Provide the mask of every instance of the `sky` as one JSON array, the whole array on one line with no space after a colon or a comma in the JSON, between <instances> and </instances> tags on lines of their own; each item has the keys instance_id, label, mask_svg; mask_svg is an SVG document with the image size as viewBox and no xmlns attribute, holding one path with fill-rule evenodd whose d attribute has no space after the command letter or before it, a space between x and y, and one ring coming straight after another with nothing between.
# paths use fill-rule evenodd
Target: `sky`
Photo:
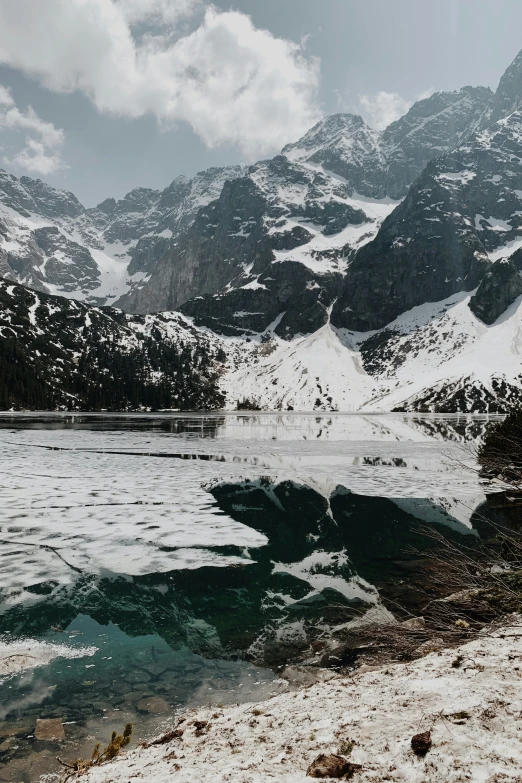
<instances>
[{"instance_id":1,"label":"sky","mask_svg":"<svg viewBox=\"0 0 522 783\"><path fill-rule=\"evenodd\" d=\"M435 91L456 89L469 84L496 87L503 72L522 47L522 2L516 0L254 0L115 0L0 0L0 166L18 176L31 176L72 191L88 207L110 196L120 198L135 186L163 189L179 174L190 176L208 167L251 162L275 155L288 142L295 141L323 115L343 111L360 113L372 127L380 128L402 115L414 101Z\"/></svg>"}]
</instances>

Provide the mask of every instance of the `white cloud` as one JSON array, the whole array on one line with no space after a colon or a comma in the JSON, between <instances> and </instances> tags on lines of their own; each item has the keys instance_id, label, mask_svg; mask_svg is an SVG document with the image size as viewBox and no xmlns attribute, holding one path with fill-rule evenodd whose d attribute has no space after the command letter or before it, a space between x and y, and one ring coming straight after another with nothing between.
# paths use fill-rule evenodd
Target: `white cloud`
<instances>
[{"instance_id":1,"label":"white cloud","mask_svg":"<svg viewBox=\"0 0 522 783\"><path fill-rule=\"evenodd\" d=\"M221 12L209 5L198 25L192 32L180 35L176 25L201 5L188 0L20 0L0 3L0 61L37 78L48 89L63 92L79 90L88 96L99 111L130 117L153 114L165 129L180 121L187 121L208 147L224 144L236 144L247 158L268 154L297 138L318 119L316 96L319 74L319 62L306 54L298 44L274 36L268 31L256 28L248 16L236 11ZM163 26L148 35L134 35L132 25L152 19Z\"/></svg>"},{"instance_id":2,"label":"white cloud","mask_svg":"<svg viewBox=\"0 0 522 783\"><path fill-rule=\"evenodd\" d=\"M380 91L373 95L362 95L359 99L360 109L370 126L378 130L382 130L405 114L411 106L413 102L404 98L397 93L392 93L384 91Z\"/></svg>"},{"instance_id":3,"label":"white cloud","mask_svg":"<svg viewBox=\"0 0 522 783\"><path fill-rule=\"evenodd\" d=\"M25 112L14 106L10 106L6 111L0 111L0 127L8 129L20 129L33 132L38 135L46 147L55 147L61 145L64 140L64 134L63 130L57 128L52 124L41 119L30 106Z\"/></svg>"},{"instance_id":4,"label":"white cloud","mask_svg":"<svg viewBox=\"0 0 522 783\"><path fill-rule=\"evenodd\" d=\"M0 130L11 133L11 144L16 148L13 152L13 157L4 156L3 162L20 168L31 173L46 175L52 174L64 167L58 148L64 143L64 131L58 128L51 123L40 118L30 105L25 111L16 106L10 90L4 86L0 84ZM22 149L18 140L18 132L22 133L24 138Z\"/></svg>"},{"instance_id":5,"label":"white cloud","mask_svg":"<svg viewBox=\"0 0 522 783\"><path fill-rule=\"evenodd\" d=\"M14 100L9 89L4 86L0 84L0 106L10 106L14 105Z\"/></svg>"},{"instance_id":6,"label":"white cloud","mask_svg":"<svg viewBox=\"0 0 522 783\"><path fill-rule=\"evenodd\" d=\"M4 158L5 163L17 166L30 173L45 176L52 174L65 167L59 153L55 152L50 152L43 143L30 137L27 137L25 146L12 158Z\"/></svg>"}]
</instances>

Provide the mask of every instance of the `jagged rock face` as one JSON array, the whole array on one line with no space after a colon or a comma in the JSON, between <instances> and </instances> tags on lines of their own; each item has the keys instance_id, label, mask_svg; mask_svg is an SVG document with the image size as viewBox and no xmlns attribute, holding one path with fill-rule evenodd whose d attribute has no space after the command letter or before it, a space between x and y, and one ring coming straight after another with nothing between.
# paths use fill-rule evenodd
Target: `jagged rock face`
<instances>
[{"instance_id":1,"label":"jagged rock face","mask_svg":"<svg viewBox=\"0 0 522 783\"><path fill-rule=\"evenodd\" d=\"M169 243L164 254L160 256L153 272L153 284L138 290L121 300L119 304L128 309L139 312L164 309L174 309L192 297L200 294L218 290L243 272L247 266L261 270L271 261L270 248L263 227L263 215L267 206L262 193L249 178L241 178L226 182L219 198L199 210L193 223L185 233Z\"/></svg>"},{"instance_id":2,"label":"jagged rock face","mask_svg":"<svg viewBox=\"0 0 522 783\"><path fill-rule=\"evenodd\" d=\"M282 155L247 168L245 176L225 183L218 199L200 210L187 230L173 237L157 255L146 285L120 300L118 305L135 312L175 308L192 298L207 293L224 293L224 287L246 289L236 296L239 301L252 296L252 305L238 309L258 312L260 304L254 304L260 295L251 293L258 277L275 262L290 261L312 265L317 268L316 273L328 275L340 271L346 250L341 246L333 259L328 252L329 244L324 237L335 237L351 227L375 233L378 223L375 217L371 218L349 197L350 189L336 178L292 162ZM274 311L270 303L262 322ZM230 326L235 333L237 325L233 320ZM301 274L297 273L295 285L301 280ZM308 274L304 284L315 276Z\"/></svg>"},{"instance_id":3,"label":"jagged rock face","mask_svg":"<svg viewBox=\"0 0 522 783\"><path fill-rule=\"evenodd\" d=\"M83 212L84 208L72 193L56 189L39 180L33 180L27 177L23 177L19 180L0 168L0 202L23 215L27 216L31 213L35 213L51 219L56 218L75 218Z\"/></svg>"},{"instance_id":4,"label":"jagged rock face","mask_svg":"<svg viewBox=\"0 0 522 783\"><path fill-rule=\"evenodd\" d=\"M493 93L487 88L466 87L456 92L437 93L414 104L406 115L381 132L370 129L359 116L344 114L333 115L322 120L299 141L284 148L283 152L289 159L323 167L346 179L351 195L354 191L366 196L376 198L390 197L396 199L404 197L409 187L429 161L452 149L476 131L487 126L493 107Z\"/></svg>"},{"instance_id":5,"label":"jagged rock face","mask_svg":"<svg viewBox=\"0 0 522 783\"><path fill-rule=\"evenodd\" d=\"M88 211L96 226L103 228L105 239L109 242L119 241L124 243L137 239L149 229L153 232L158 226L158 216L153 212L158 204L161 195L160 191L144 188L135 188L119 201L107 200L93 210Z\"/></svg>"},{"instance_id":6,"label":"jagged rock face","mask_svg":"<svg viewBox=\"0 0 522 783\"><path fill-rule=\"evenodd\" d=\"M482 280L475 295L471 299L469 305L472 312L486 324L493 324L497 319L522 293L522 278L517 267L511 260L501 259L495 263Z\"/></svg>"},{"instance_id":7,"label":"jagged rock face","mask_svg":"<svg viewBox=\"0 0 522 783\"><path fill-rule=\"evenodd\" d=\"M46 277L57 285L65 292L74 292L78 290L85 290L97 288L96 276L98 272L98 268L89 250L83 246L66 238L57 227L46 227L35 229L34 236L36 244L44 253L44 264Z\"/></svg>"},{"instance_id":8,"label":"jagged rock face","mask_svg":"<svg viewBox=\"0 0 522 783\"><path fill-rule=\"evenodd\" d=\"M522 105L522 50L506 71L502 77L495 95L493 111L492 112L491 121L495 122L507 116Z\"/></svg>"},{"instance_id":9,"label":"jagged rock face","mask_svg":"<svg viewBox=\"0 0 522 783\"><path fill-rule=\"evenodd\" d=\"M440 300L459 290L471 290L476 287L489 267L488 255L494 260L509 252L509 245L522 235L522 161L518 155L522 146L522 112L516 112L490 128L477 134L454 151L430 163L409 192L407 197L383 224L377 238L359 251L345 278L342 294L334 307L332 319L335 324L357 330L380 328L403 312L425 302Z\"/></svg>"},{"instance_id":10,"label":"jagged rock face","mask_svg":"<svg viewBox=\"0 0 522 783\"><path fill-rule=\"evenodd\" d=\"M348 114L337 114L325 118L318 123L300 140L294 144L287 145L282 151L291 161L299 161L320 166L346 179L351 191L350 195L355 191L364 195L380 199L386 195L386 160L382 149L381 134L367 126L360 116Z\"/></svg>"},{"instance_id":11,"label":"jagged rock face","mask_svg":"<svg viewBox=\"0 0 522 783\"><path fill-rule=\"evenodd\" d=\"M220 294L211 294L191 300L181 306L180 311L192 317L196 326L205 326L218 333L229 335L248 335L265 331L271 324L275 333L289 340L297 334L305 334L315 331L327 322L328 310L340 281L340 274L317 276L304 266L290 262L282 262L273 265L254 281Z\"/></svg>"},{"instance_id":12,"label":"jagged rock face","mask_svg":"<svg viewBox=\"0 0 522 783\"><path fill-rule=\"evenodd\" d=\"M456 92L437 93L414 104L404 117L391 124L382 134L382 142L388 167L387 194L396 197L403 196L411 184L431 160L456 147L475 132L486 127L490 120L494 95L489 88L466 87Z\"/></svg>"},{"instance_id":13,"label":"jagged rock face","mask_svg":"<svg viewBox=\"0 0 522 783\"><path fill-rule=\"evenodd\" d=\"M119 201L107 199L93 209L85 209L72 194L52 188L39 181L24 177L20 180L0 170L0 213L2 229L0 236L0 261L2 272L8 278L18 280L39 290L69 294L97 303L113 302L124 292L143 285L165 248L170 237L187 229L203 206L218 197L226 180L240 175L242 167L214 168L200 173L190 181L180 176L162 192L138 187ZM42 233L37 237L37 230L53 237L56 252L50 260L42 244Z\"/></svg>"},{"instance_id":14,"label":"jagged rock face","mask_svg":"<svg viewBox=\"0 0 522 783\"><path fill-rule=\"evenodd\" d=\"M412 188L406 199L384 223L376 239L360 250L347 272L342 291L332 310L332 324L361 332L381 328L404 312L424 302L441 300L458 290L471 290L478 285L489 264L484 247L463 216L455 216L460 205L455 202L451 194L434 179L427 183L423 177L416 188Z\"/></svg>"}]
</instances>

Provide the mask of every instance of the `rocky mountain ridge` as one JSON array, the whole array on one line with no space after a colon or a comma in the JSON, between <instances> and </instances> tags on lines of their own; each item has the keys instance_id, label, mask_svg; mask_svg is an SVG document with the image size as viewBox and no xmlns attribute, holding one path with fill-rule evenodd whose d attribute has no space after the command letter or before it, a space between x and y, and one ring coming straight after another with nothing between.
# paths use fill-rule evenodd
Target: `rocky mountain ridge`
<instances>
[{"instance_id":1,"label":"rocky mountain ridge","mask_svg":"<svg viewBox=\"0 0 522 783\"><path fill-rule=\"evenodd\" d=\"M503 75L497 91L467 87L453 93L438 93L416 103L405 116L380 133L369 128L359 116L341 114L327 117L275 158L249 166L207 170L190 181L180 176L161 192L138 187L119 202L109 198L93 209L84 209L74 196L29 179L0 174L0 275L37 289L97 304L115 303L128 312L168 311L158 318L181 319L197 341L210 342L221 355L220 387L230 408L243 401L263 408L365 410L501 410L521 389L519 303L522 296L522 132L522 53Z\"/></svg>"},{"instance_id":2,"label":"rocky mountain ridge","mask_svg":"<svg viewBox=\"0 0 522 783\"><path fill-rule=\"evenodd\" d=\"M311 270L310 285L315 286L317 276L343 275L357 250L375 236L382 221L394 208L427 162L487 123L493 109L493 95L489 89L467 87L453 93L437 93L416 103L403 118L382 132L373 131L356 115L340 114L325 118L294 144L287 145L280 156L251 166L208 169L191 180L178 176L163 192L137 187L121 200L107 199L94 208L85 209L74 196L23 176L20 180L0 171L0 273L42 291L70 296L97 304L117 304L130 312L149 312L179 307L196 296L220 294L220 303L227 291L256 286L257 277L284 260ZM232 317L232 307L227 329L241 330L243 323ZM211 302L205 302L203 310L213 309ZM224 319L212 313L209 321ZM254 305L239 311L254 311ZM296 268L297 279L304 273Z\"/></svg>"},{"instance_id":3,"label":"rocky mountain ridge","mask_svg":"<svg viewBox=\"0 0 522 783\"><path fill-rule=\"evenodd\" d=\"M153 315L130 315L111 307L99 308L65 298L32 291L20 285L0 279L0 407L85 410L252 408L266 410L340 411L381 412L392 411L503 413L519 399L522 386L522 296L517 299L491 327L473 312L473 296L461 292L442 301L414 308L383 328L370 333L356 333L336 328L329 322L313 332L290 340L275 321L271 328L249 337L220 334L194 326L194 320L174 311Z\"/></svg>"}]
</instances>

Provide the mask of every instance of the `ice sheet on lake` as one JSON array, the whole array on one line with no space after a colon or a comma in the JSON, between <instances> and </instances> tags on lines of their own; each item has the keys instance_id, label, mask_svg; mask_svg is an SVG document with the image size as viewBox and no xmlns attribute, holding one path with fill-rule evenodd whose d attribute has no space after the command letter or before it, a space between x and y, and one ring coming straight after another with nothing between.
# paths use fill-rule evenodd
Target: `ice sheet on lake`
<instances>
[{"instance_id":1,"label":"ice sheet on lake","mask_svg":"<svg viewBox=\"0 0 522 783\"><path fill-rule=\"evenodd\" d=\"M308 485L328 498L337 490L404 500L427 499L433 507L441 506L440 523L448 516L468 525L474 509L482 498L470 439L460 435L446 441L441 427L405 416L387 417L294 416L278 415L220 417L219 437L203 438L166 432L74 429L0 429L1 454L0 463L0 542L2 561L0 588L19 589L45 581L68 582L79 571L97 573L102 571L135 575L206 566L249 565L248 549L266 545L266 536L222 513L207 488L217 483L269 476L275 483L288 480Z\"/></svg>"}]
</instances>

